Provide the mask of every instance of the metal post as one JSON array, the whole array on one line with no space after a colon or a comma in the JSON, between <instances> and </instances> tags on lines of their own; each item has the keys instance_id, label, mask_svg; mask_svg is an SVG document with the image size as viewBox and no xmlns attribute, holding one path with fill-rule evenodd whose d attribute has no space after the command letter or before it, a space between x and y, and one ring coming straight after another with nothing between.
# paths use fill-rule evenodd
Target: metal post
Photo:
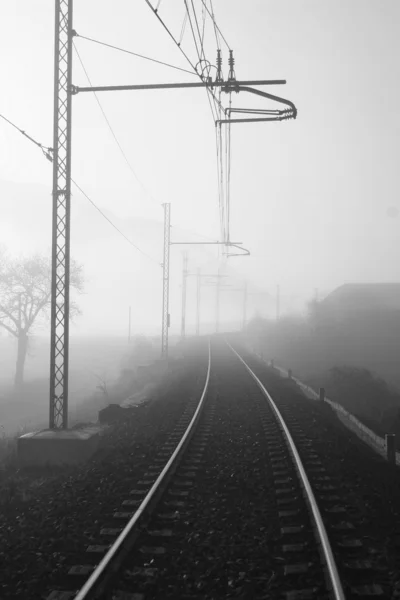
<instances>
[{"instance_id":1,"label":"metal post","mask_svg":"<svg viewBox=\"0 0 400 600\"><path fill-rule=\"evenodd\" d=\"M128 333L128 343L130 343L131 339L131 306L129 306L129 316Z\"/></svg>"},{"instance_id":2,"label":"metal post","mask_svg":"<svg viewBox=\"0 0 400 600\"><path fill-rule=\"evenodd\" d=\"M292 379L292 370L290 369L288 369L288 379Z\"/></svg>"},{"instance_id":3,"label":"metal post","mask_svg":"<svg viewBox=\"0 0 400 600\"><path fill-rule=\"evenodd\" d=\"M387 455L387 459L390 463L395 465L396 463L396 438L395 434L386 434L385 437Z\"/></svg>"},{"instance_id":4,"label":"metal post","mask_svg":"<svg viewBox=\"0 0 400 600\"><path fill-rule=\"evenodd\" d=\"M244 287L243 294L244 292L243 301L243 318L242 327L243 331L244 331L246 327L247 315L247 302L248 298L247 281L244 282Z\"/></svg>"},{"instance_id":5,"label":"metal post","mask_svg":"<svg viewBox=\"0 0 400 600\"><path fill-rule=\"evenodd\" d=\"M200 309L201 287L201 269L197 268L197 296L196 317L196 335L199 336L200 334Z\"/></svg>"},{"instance_id":6,"label":"metal post","mask_svg":"<svg viewBox=\"0 0 400 600\"><path fill-rule=\"evenodd\" d=\"M164 359L168 359L168 329L170 324L169 307L169 279L170 245L170 217L171 207L170 203L163 204L164 210L164 246L163 269L163 296L162 319L161 357Z\"/></svg>"},{"instance_id":7,"label":"metal post","mask_svg":"<svg viewBox=\"0 0 400 600\"><path fill-rule=\"evenodd\" d=\"M182 284L182 304L181 327L181 338L184 339L185 337L186 313L186 295L187 287L188 265L188 256L187 252L183 252L183 261Z\"/></svg>"},{"instance_id":8,"label":"metal post","mask_svg":"<svg viewBox=\"0 0 400 600\"><path fill-rule=\"evenodd\" d=\"M71 156L71 96L72 74L72 24L73 0L56 0L55 15L54 99L53 148L53 194L51 313L50 393L49 429L66 429L68 425L68 374L69 352L69 297L70 275L70 210Z\"/></svg>"},{"instance_id":9,"label":"metal post","mask_svg":"<svg viewBox=\"0 0 400 600\"><path fill-rule=\"evenodd\" d=\"M319 387L319 400L322 402L324 402L325 398L325 388L321 387L320 389Z\"/></svg>"}]
</instances>

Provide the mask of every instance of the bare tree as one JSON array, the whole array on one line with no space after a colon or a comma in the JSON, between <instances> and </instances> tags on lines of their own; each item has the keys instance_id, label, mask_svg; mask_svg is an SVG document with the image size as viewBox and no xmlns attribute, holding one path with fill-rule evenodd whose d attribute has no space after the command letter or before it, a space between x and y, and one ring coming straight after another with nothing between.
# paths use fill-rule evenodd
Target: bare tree
<instances>
[{"instance_id":1,"label":"bare tree","mask_svg":"<svg viewBox=\"0 0 400 600\"><path fill-rule=\"evenodd\" d=\"M29 336L33 327L39 320L48 318L51 299L51 260L45 256L35 255L31 257L14 259L10 258L4 250L0 248L0 326L17 338L18 344L15 379L15 388L20 387L23 382L24 368L28 346ZM71 272L70 283L72 287L81 292L83 288L83 281L82 266L71 260ZM71 302L71 317L79 313L78 306Z\"/></svg>"}]
</instances>

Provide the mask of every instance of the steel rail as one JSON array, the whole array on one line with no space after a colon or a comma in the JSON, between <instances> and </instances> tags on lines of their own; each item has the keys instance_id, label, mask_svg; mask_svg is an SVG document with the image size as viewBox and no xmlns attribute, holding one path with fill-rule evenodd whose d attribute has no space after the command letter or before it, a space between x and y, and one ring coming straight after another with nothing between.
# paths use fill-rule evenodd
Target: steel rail
<instances>
[{"instance_id":1,"label":"steel rail","mask_svg":"<svg viewBox=\"0 0 400 600\"><path fill-rule=\"evenodd\" d=\"M205 384L198 406L181 440L155 482L138 508L128 523L82 587L73 600L86 600L98 598L100 594L104 593L112 578L116 573L134 544L137 538L164 492L193 434L201 414L204 405L210 379L211 359L211 345L209 340L208 349L208 365Z\"/></svg>"},{"instance_id":2,"label":"steel rail","mask_svg":"<svg viewBox=\"0 0 400 600\"><path fill-rule=\"evenodd\" d=\"M296 468L299 473L301 483L305 492L305 497L311 511L312 516L320 541L323 555L327 568L329 576L329 584L332 589L334 600L345 600L345 596L329 540L311 485L307 476L293 439L281 414L274 401L260 380L234 348L227 342L228 346L245 367L269 402L284 433L290 450L293 456Z\"/></svg>"}]
</instances>

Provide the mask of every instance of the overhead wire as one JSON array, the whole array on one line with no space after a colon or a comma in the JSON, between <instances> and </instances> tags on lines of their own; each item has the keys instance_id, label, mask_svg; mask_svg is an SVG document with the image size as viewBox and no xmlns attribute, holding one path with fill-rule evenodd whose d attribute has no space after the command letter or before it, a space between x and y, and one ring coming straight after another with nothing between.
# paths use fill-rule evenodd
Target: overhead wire
<instances>
[{"instance_id":1,"label":"overhead wire","mask_svg":"<svg viewBox=\"0 0 400 600\"><path fill-rule=\"evenodd\" d=\"M228 123L225 129L225 140L226 150L225 154L226 164L226 203L227 223L226 221L227 236L228 242L230 238L230 198L231 176L231 122L230 124L232 107L232 91L229 91ZM234 65L233 53L230 51L228 80L232 81L236 81L236 75Z\"/></svg>"},{"instance_id":2,"label":"overhead wire","mask_svg":"<svg viewBox=\"0 0 400 600\"><path fill-rule=\"evenodd\" d=\"M224 175L223 142L224 137L222 131L222 127L221 123L217 123L217 120L221 121L223 109L224 110L221 100L222 91L219 87L218 96L218 102L216 102L216 98L214 96L214 104L218 118L216 121L215 135L216 139L217 161L218 196L218 201L220 213L220 220L221 234L224 240L227 240L226 221L226 211L225 207L226 203L226 180ZM211 14L206 4L202 2L203 11L210 15L212 19L213 27L217 48L221 53L221 46L219 36L219 28L217 28L213 8L212 0L210 0Z\"/></svg>"},{"instance_id":3,"label":"overhead wire","mask_svg":"<svg viewBox=\"0 0 400 600\"><path fill-rule=\"evenodd\" d=\"M227 240L230 241L230 194L231 172L231 126L228 122L226 129L225 139L226 149L226 156L225 154L226 162L226 212L226 230Z\"/></svg>"},{"instance_id":4,"label":"overhead wire","mask_svg":"<svg viewBox=\"0 0 400 600\"><path fill-rule=\"evenodd\" d=\"M189 18L198 56L200 61L205 59L204 44L204 34L205 22L203 25L203 37L200 33L200 30L194 5L192 0L192 5L197 29L201 46L201 52L199 52L193 27L190 16L190 12L186 3L188 17L185 17L181 32L181 38L178 43L175 38L158 14L157 11L162 1L160 0L155 10L149 0L145 0L182 53L193 69L193 72L128 50L85 36L77 36L89 41L163 65L195 75L202 77L197 71L195 67L180 45L182 40L187 20ZM153 201L160 205L147 191L143 184L137 176L114 132L101 104L96 94L94 95L108 126L129 168L142 188L149 196ZM80 187L73 179L74 184L88 200L117 231L135 248L145 256L158 264L158 262L143 251L130 240L116 226L101 210ZM41 144L34 139L4 116L0 114L1 117L28 139L40 148L48 160L52 161L51 153L52 149ZM212 90L207 88L207 96L209 101L212 114L215 122L215 114L220 115L223 108L220 99L218 100ZM204 0L200 0L212 20L214 26L217 43L219 47L218 32L229 49L229 46L219 27L217 26L212 5L212 0L210 1L212 12L210 12ZM74 45L76 53L90 85L92 85L89 77L75 44ZM219 127L220 131L220 151L218 152L218 138L217 141L217 162L218 160L218 154L222 159L222 150L221 127ZM220 159L221 169L220 188L223 193L223 169L221 160ZM222 221L224 224L225 218L225 206L222 202ZM222 229L224 235L223 239L226 239L226 227L223 223ZM210 96L213 98L215 113L212 107Z\"/></svg>"},{"instance_id":5,"label":"overhead wire","mask_svg":"<svg viewBox=\"0 0 400 600\"><path fill-rule=\"evenodd\" d=\"M219 162L219 182L218 188L221 228L221 234L223 240L229 241L229 203L228 199L229 191L229 179L228 181L229 165L228 161L225 157L225 166L223 159L223 138L221 124L219 124L219 139L217 138L217 166ZM215 121L221 120L222 107L221 98L221 89L219 89L218 98L213 93L212 97L215 111ZM218 29L215 29L216 37L218 43L217 47L219 46ZM202 7L204 12L207 7L203 2ZM194 13L195 13L195 9L193 0L191 1ZM200 30L198 25L198 36L200 37ZM216 27L215 17L213 22ZM226 133L224 137L226 144ZM197 22L197 14L196 17L196 24ZM219 155L219 161L218 160L218 153Z\"/></svg>"},{"instance_id":6,"label":"overhead wire","mask_svg":"<svg viewBox=\"0 0 400 600\"><path fill-rule=\"evenodd\" d=\"M195 66L181 46L187 22L189 20L200 64L206 60L204 46L205 19L203 16L203 33L201 33L193 0L191 1L195 23L199 38L200 52L188 6L185 0L187 10L183 22L179 41L177 41L158 13L159 8L162 0L158 1L156 8L153 7L149 0L145 0L168 34L177 46L191 67L191 71L123 48L84 36L79 35L82 39L132 55L140 58L197 76L204 81L204 74L198 72ZM226 239L227 232L226 221L226 200L224 192L224 170L222 156L222 134L221 127L219 124L219 135L216 127L217 163L220 169L219 184L219 199L223 239ZM221 90L219 90L219 99L211 89L207 88L206 90L209 103L214 122L220 117L224 108L221 101ZM96 95L96 99L108 126L128 166L143 189L155 203L159 204L147 191L143 184L137 176L114 132L101 104ZM210 0L211 12L207 5L207 1L201 0L204 9L211 18L213 24L217 46L220 50L220 36L230 50L229 44L217 24L212 1ZM38 143L2 115L1 116L8 122L39 147L48 159L52 160L50 153L52 149ZM102 212L74 181L74 183L93 205L127 241L146 256L151 258L126 237ZM74 43L75 50L90 84L91 82L78 51ZM229 151L226 156L231 156Z\"/></svg>"},{"instance_id":7,"label":"overhead wire","mask_svg":"<svg viewBox=\"0 0 400 600\"><path fill-rule=\"evenodd\" d=\"M216 126L217 159L217 165L219 185L218 187L219 191L219 203L221 207L221 228L223 239L226 239L225 224L225 196L223 183L224 181L224 167L222 157L223 148L222 139L222 124L218 123ZM221 54L222 53L218 30L214 14L213 0L210 0L211 14L214 32L217 48ZM222 91L220 87L219 92L219 99L220 103L218 107L218 116L220 121L222 117L222 112L221 95ZM205 11L208 7L202 3Z\"/></svg>"},{"instance_id":8,"label":"overhead wire","mask_svg":"<svg viewBox=\"0 0 400 600\"><path fill-rule=\"evenodd\" d=\"M149 197L157 206L162 206L162 204L155 200L138 177L127 157L112 127L100 101L96 92L93 93L105 120L116 143L126 163L138 182L141 186L143 190ZM73 42L74 49L77 55L82 68L89 83L92 87L92 82L78 50ZM195 235L209 239L211 239L207 237L197 233L191 232ZM82 191L83 195L85 193Z\"/></svg>"},{"instance_id":9,"label":"overhead wire","mask_svg":"<svg viewBox=\"0 0 400 600\"><path fill-rule=\"evenodd\" d=\"M216 126L217 162L218 180L220 182L224 182L224 166L222 158L223 148L221 125L222 124L218 122L219 136L217 130L217 123ZM224 239L229 239L229 233L226 232L225 217L225 208L226 198L224 186L219 183L218 189L219 197L219 203L222 207L221 212L221 231L223 231ZM211 14L208 9L206 3L202 2L203 7L212 19L213 26L217 49L222 52L220 40L220 30L216 22L213 4L213 0L210 0ZM221 95L222 91L220 87L219 92L219 102L217 111L219 122L222 118L223 107L221 101ZM225 42L229 48L225 38L224 37Z\"/></svg>"},{"instance_id":10,"label":"overhead wire","mask_svg":"<svg viewBox=\"0 0 400 600\"><path fill-rule=\"evenodd\" d=\"M228 168L228 162L225 157L225 171L224 168L222 134L221 126L219 123L219 130L220 136L216 140L217 148L218 200L221 235L223 240L229 240L229 232L227 224L228 216L228 202L227 198L228 192L228 182L227 178ZM190 11L187 0L184 1L191 27L192 34L200 63L206 60L204 45L201 34L195 6L193 0L191 0L191 4L193 12L193 17L196 24L197 33L201 49L201 53L199 52L195 34L191 19ZM221 89L219 92L219 101L218 103L215 94L210 94L208 88L206 91L208 100L214 123L221 118L222 105L220 97Z\"/></svg>"},{"instance_id":11,"label":"overhead wire","mask_svg":"<svg viewBox=\"0 0 400 600\"><path fill-rule=\"evenodd\" d=\"M226 39L222 33L216 22L215 16L213 8L211 13L207 6L206 0L200 0L211 18L213 22L215 28L219 33L224 42L229 50L231 50L231 48ZM210 0L211 8L212 6L212 0Z\"/></svg>"},{"instance_id":12,"label":"overhead wire","mask_svg":"<svg viewBox=\"0 0 400 600\"><path fill-rule=\"evenodd\" d=\"M201 74L197 71L196 67L190 59L186 52L183 49L179 43L158 13L149 0L144 0L158 20L175 44L179 49L192 68L194 73L203 81ZM207 92L215 97L215 94L207 87Z\"/></svg>"},{"instance_id":13,"label":"overhead wire","mask_svg":"<svg viewBox=\"0 0 400 600\"><path fill-rule=\"evenodd\" d=\"M196 11L194 4L194 0L191 0L191 3L195 22L198 36L199 38L199 42L201 49L201 59L205 59L204 44L202 38Z\"/></svg>"},{"instance_id":14,"label":"overhead wire","mask_svg":"<svg viewBox=\"0 0 400 600\"><path fill-rule=\"evenodd\" d=\"M166 25L159 15L157 11L152 5L149 0L145 0L146 4L148 5L159 21L170 37L178 47L189 63L195 73L197 73L196 69L194 65L188 56L181 47L170 30Z\"/></svg>"},{"instance_id":15,"label":"overhead wire","mask_svg":"<svg viewBox=\"0 0 400 600\"><path fill-rule=\"evenodd\" d=\"M208 99L216 130L217 167L218 173L218 198L220 213L221 232L223 239L227 241L226 214L226 197L224 183L224 167L222 129L221 124L216 122L221 119L222 111L226 111L221 101L221 88L219 91L219 97L217 97L213 90L208 87L206 89ZM194 71L203 82L205 77L199 72L181 46L181 42L183 38L183 25L182 27L180 41L178 42L161 17L156 9L152 5L150 0L144 0L155 15L163 27L182 53ZM209 9L205 0L201 0L202 5L211 19L213 24L214 32L218 49L221 49L220 36L230 51L230 46L217 24L214 11L212 0L210 0L211 12ZM196 51L200 64L202 55L199 51L189 9L187 4L187 0L184 0L187 18L191 26L192 34L195 44ZM193 2L194 16L198 25L196 11ZM204 55L204 47L202 45Z\"/></svg>"},{"instance_id":16,"label":"overhead wire","mask_svg":"<svg viewBox=\"0 0 400 600\"><path fill-rule=\"evenodd\" d=\"M195 7L193 0L191 0L191 4L193 12L193 16L196 26L197 34L199 39L197 39L192 21L192 18L189 6L187 0L184 0L187 15L190 25L198 59L200 66L203 62L207 62L206 59L204 47L204 42L201 35L200 28ZM218 101L214 93L207 87L206 92L214 123L217 119L218 115L217 105ZM204 71L198 74L203 81L204 79ZM207 76L208 77L211 69L208 69ZM220 99L218 104L221 104ZM198 49L200 44L200 50Z\"/></svg>"},{"instance_id":17,"label":"overhead wire","mask_svg":"<svg viewBox=\"0 0 400 600\"><path fill-rule=\"evenodd\" d=\"M218 30L216 26L216 21L215 21L213 5L213 0L210 0L211 11L212 15L212 19L214 31L217 47L218 50L221 50L220 40L219 37Z\"/></svg>"},{"instance_id":18,"label":"overhead wire","mask_svg":"<svg viewBox=\"0 0 400 600\"><path fill-rule=\"evenodd\" d=\"M185 13L183 21L180 35L178 45L180 46L181 42L182 43L185 31L188 18L187 12L185 10ZM192 73L191 71L192 74L196 75L196 73Z\"/></svg>"},{"instance_id":19,"label":"overhead wire","mask_svg":"<svg viewBox=\"0 0 400 600\"><path fill-rule=\"evenodd\" d=\"M130 240L104 213L97 205L79 185L75 180L71 178L71 181L84 196L94 207L108 222L126 241L143 255L156 264L160 265L159 261L158 261L144 251ZM30 136L23 130L16 125L8 119L2 114L0 114L0 117L6 121L13 127L21 133L37 146L42 149L46 149L50 154L45 157L52 162L53 158L51 154L53 152L53 148L45 146Z\"/></svg>"},{"instance_id":20,"label":"overhead wire","mask_svg":"<svg viewBox=\"0 0 400 600\"><path fill-rule=\"evenodd\" d=\"M200 51L199 50L196 35L194 29L190 12L187 2L187 0L184 0L185 7L187 12L189 23L191 29L197 55L197 57L200 64L202 60L202 56ZM197 73L197 68L196 71Z\"/></svg>"},{"instance_id":21,"label":"overhead wire","mask_svg":"<svg viewBox=\"0 0 400 600\"><path fill-rule=\"evenodd\" d=\"M102 114L111 133L126 163L129 169L144 192L153 202L159 206L161 206L161 203L154 199L150 192L147 189L139 178L126 155L126 154L119 141L104 110L96 92L94 92L94 96ZM92 83L79 52L76 46L73 42L73 46L85 75L90 86L92 86Z\"/></svg>"},{"instance_id":22,"label":"overhead wire","mask_svg":"<svg viewBox=\"0 0 400 600\"><path fill-rule=\"evenodd\" d=\"M215 37L217 46L217 49L221 51L220 36L222 33L217 25L214 12L212 0L210 2L211 12L208 8L207 4L207 0L205 2L202 0L202 8L204 12L210 16L213 24ZM214 102L218 116L219 120L222 118L222 112L224 108L221 101L221 97L222 91L220 87L218 93L219 96L218 100L215 98ZM224 37L225 42L229 49L229 46Z\"/></svg>"},{"instance_id":23,"label":"overhead wire","mask_svg":"<svg viewBox=\"0 0 400 600\"><path fill-rule=\"evenodd\" d=\"M27 133L12 122L2 114L0 114L0 118L4 120L23 135L41 149L43 153L48 160L52 161L52 157L50 153L52 152L52 148L43 145L27 134Z\"/></svg>"},{"instance_id":24,"label":"overhead wire","mask_svg":"<svg viewBox=\"0 0 400 600\"><path fill-rule=\"evenodd\" d=\"M196 11L194 3L194 0L191 0L192 9L198 35L201 52L198 52L199 61L200 65L203 62L208 62L206 58L204 47L204 40L201 33ZM212 91L207 88L206 92L208 96L210 106L214 121L217 120L218 113L217 104L217 100L215 95ZM188 5L186 0L185 1L186 8L190 19L190 14ZM197 49L196 37L192 26L192 32L195 42ZM214 105L215 113L212 108L211 101L211 97ZM205 22L204 21L203 31L204 35ZM210 73L210 68L207 74L207 78ZM203 72L202 74L201 74L203 79Z\"/></svg>"},{"instance_id":25,"label":"overhead wire","mask_svg":"<svg viewBox=\"0 0 400 600\"><path fill-rule=\"evenodd\" d=\"M196 73L187 69L182 68L172 64L140 54L134 52L117 46L84 36L80 34L76 34L76 37L89 41L96 44L100 45L131 55L165 66L193 75L197 74Z\"/></svg>"},{"instance_id":26,"label":"overhead wire","mask_svg":"<svg viewBox=\"0 0 400 600\"><path fill-rule=\"evenodd\" d=\"M153 262L157 264L161 263L142 250L127 237L103 212L72 177L71 181L75 186L103 217L113 226L128 243ZM0 118L4 119L9 124L42 150L47 159L51 162L53 162L52 151L53 153L53 148L45 146L33 138L2 114L0 114ZM212 239L208 237L188 229L180 227L180 229L185 230L194 235L208 239Z\"/></svg>"},{"instance_id":27,"label":"overhead wire","mask_svg":"<svg viewBox=\"0 0 400 600\"><path fill-rule=\"evenodd\" d=\"M83 195L94 207L108 222L127 242L144 256L150 260L160 266L160 262L144 251L140 247L135 244L114 224L96 204L77 183L72 177L71 181L76 187Z\"/></svg>"},{"instance_id":28,"label":"overhead wire","mask_svg":"<svg viewBox=\"0 0 400 600\"><path fill-rule=\"evenodd\" d=\"M226 170L227 164L225 150L226 152L226 133L224 128L224 133L222 133L222 125L220 128L220 144L221 148L220 155L221 173L222 189L222 200L223 226L224 240L227 240L226 215L227 201L226 203L227 193L226 185L227 183L226 174Z\"/></svg>"},{"instance_id":29,"label":"overhead wire","mask_svg":"<svg viewBox=\"0 0 400 600\"><path fill-rule=\"evenodd\" d=\"M202 10L202 34L201 38L202 42L202 46L204 43L205 36L206 20L206 13L203 5Z\"/></svg>"}]
</instances>

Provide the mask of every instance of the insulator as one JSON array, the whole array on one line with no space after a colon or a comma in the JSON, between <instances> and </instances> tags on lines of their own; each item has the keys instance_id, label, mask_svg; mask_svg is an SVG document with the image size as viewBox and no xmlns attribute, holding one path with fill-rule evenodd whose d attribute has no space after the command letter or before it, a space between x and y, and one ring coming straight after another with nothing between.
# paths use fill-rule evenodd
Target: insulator
<instances>
[{"instance_id":1,"label":"insulator","mask_svg":"<svg viewBox=\"0 0 400 600\"><path fill-rule=\"evenodd\" d=\"M236 79L235 75L234 68L235 61L233 55L233 50L229 50L229 58L228 62L229 66L229 71L228 80L232 81Z\"/></svg>"},{"instance_id":2,"label":"insulator","mask_svg":"<svg viewBox=\"0 0 400 600\"><path fill-rule=\"evenodd\" d=\"M219 48L217 51L217 62L216 60L217 66L217 70L216 81L221 81L223 80L222 73L222 60L221 51Z\"/></svg>"}]
</instances>

